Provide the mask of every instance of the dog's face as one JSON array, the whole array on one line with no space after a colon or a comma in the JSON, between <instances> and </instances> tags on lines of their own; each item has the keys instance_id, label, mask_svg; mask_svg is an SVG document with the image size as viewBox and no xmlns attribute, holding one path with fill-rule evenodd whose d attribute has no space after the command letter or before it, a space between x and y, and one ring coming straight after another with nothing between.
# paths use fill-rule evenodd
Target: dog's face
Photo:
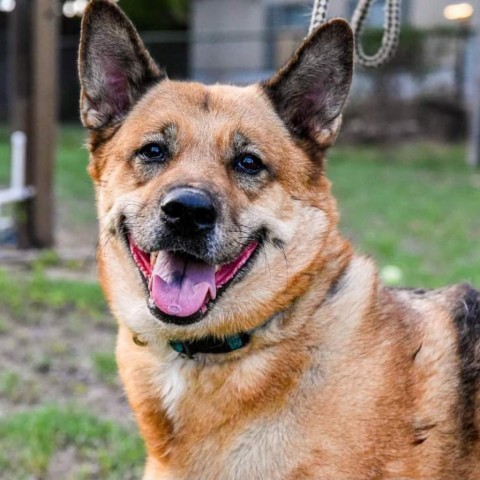
<instances>
[{"instance_id":1,"label":"dog's face","mask_svg":"<svg viewBox=\"0 0 480 480\"><path fill-rule=\"evenodd\" d=\"M285 307L308 287L312 263L320 268L328 249L328 236L337 223L335 205L329 194L329 184L323 174L323 152L334 141L340 122L340 113L350 85L352 65L352 35L345 21L332 21L306 40L288 64L266 83L245 87L173 82L153 63L131 23L113 3L93 0L84 16L80 57L82 123L90 129L91 173L96 186L100 226L99 253L101 280L113 310L137 335L179 338L229 334L254 328Z\"/></svg>"}]
</instances>

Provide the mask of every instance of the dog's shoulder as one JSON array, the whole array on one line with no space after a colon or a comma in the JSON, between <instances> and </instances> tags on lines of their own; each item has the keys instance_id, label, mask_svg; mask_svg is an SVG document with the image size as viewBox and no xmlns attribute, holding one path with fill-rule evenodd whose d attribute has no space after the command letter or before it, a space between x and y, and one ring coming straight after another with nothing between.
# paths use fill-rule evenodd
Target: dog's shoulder
<instances>
[{"instance_id":1,"label":"dog's shoulder","mask_svg":"<svg viewBox=\"0 0 480 480\"><path fill-rule=\"evenodd\" d=\"M480 291L467 284L459 284L444 288L432 290L410 289L392 289L399 299L410 304L419 313L421 329L419 334L424 338L434 335L437 339L433 346L438 356L441 349L449 350L449 345L453 347L449 363L456 365L455 369L457 377L457 411L461 428L463 441L467 446L477 442L480 437L480 426L476 418L476 412L480 407L479 403L480 381Z\"/></svg>"}]
</instances>

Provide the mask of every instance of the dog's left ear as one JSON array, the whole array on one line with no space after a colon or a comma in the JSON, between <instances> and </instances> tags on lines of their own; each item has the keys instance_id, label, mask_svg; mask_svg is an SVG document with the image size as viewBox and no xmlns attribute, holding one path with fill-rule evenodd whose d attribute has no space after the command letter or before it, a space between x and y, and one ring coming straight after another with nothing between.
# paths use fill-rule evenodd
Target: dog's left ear
<instances>
[{"instance_id":1,"label":"dog's left ear","mask_svg":"<svg viewBox=\"0 0 480 480\"><path fill-rule=\"evenodd\" d=\"M353 68L353 35L350 27L345 20L335 19L320 27L309 36L299 48L287 64L270 79L261 85L272 102L277 112L295 137L305 140L310 140L322 148L326 148L332 144L338 132L341 121L341 112L350 88Z\"/></svg>"},{"instance_id":2,"label":"dog's left ear","mask_svg":"<svg viewBox=\"0 0 480 480\"><path fill-rule=\"evenodd\" d=\"M81 118L84 125L88 128L96 130L118 124L150 86L167 76L152 60L134 26L116 4L108 0L91 0L83 16L79 56L79 73L81 85Z\"/></svg>"}]
</instances>

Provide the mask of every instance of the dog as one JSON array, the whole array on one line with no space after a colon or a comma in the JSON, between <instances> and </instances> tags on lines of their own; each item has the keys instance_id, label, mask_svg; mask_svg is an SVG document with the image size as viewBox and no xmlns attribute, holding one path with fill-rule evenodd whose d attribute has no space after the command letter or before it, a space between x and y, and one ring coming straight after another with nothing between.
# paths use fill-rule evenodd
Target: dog
<instances>
[{"instance_id":1,"label":"dog","mask_svg":"<svg viewBox=\"0 0 480 480\"><path fill-rule=\"evenodd\" d=\"M337 136L352 77L353 39L349 24L337 18L313 31L286 64L270 80L244 87L171 81L150 57L132 23L115 4L105 0L92 0L84 13L79 56L82 122L89 132L90 174L95 185L99 220L99 280L119 325L116 357L126 394L146 444L147 456L144 479L195 480L279 480L480 479L479 415L480 351L480 292L465 284L432 291L388 288L382 285L372 260L357 253L339 233L337 208L325 172L325 154Z\"/></svg>"}]
</instances>

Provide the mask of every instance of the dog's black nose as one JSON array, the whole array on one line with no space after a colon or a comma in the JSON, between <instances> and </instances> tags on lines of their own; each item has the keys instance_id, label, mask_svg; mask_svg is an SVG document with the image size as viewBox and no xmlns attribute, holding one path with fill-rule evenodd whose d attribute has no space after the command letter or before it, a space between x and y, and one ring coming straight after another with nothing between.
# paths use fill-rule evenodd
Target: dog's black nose
<instances>
[{"instance_id":1,"label":"dog's black nose","mask_svg":"<svg viewBox=\"0 0 480 480\"><path fill-rule=\"evenodd\" d=\"M164 220L177 234L187 236L206 232L214 227L217 216L216 210L210 195L206 192L200 189L185 187L173 189L164 196L161 204L161 208L164 215Z\"/></svg>"}]
</instances>

